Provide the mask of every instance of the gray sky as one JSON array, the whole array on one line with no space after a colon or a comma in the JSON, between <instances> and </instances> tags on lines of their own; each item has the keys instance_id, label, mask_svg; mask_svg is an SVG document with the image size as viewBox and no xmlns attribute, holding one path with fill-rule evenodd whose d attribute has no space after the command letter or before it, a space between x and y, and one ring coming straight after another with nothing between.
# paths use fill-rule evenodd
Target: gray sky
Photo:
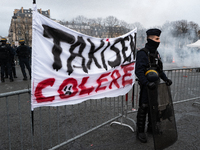
<instances>
[{"instance_id":1,"label":"gray sky","mask_svg":"<svg viewBox=\"0 0 200 150\"><path fill-rule=\"evenodd\" d=\"M200 0L54 0L56 1L48 0L36 0L37 8L42 8L42 10L46 10L50 9L50 14L52 18L60 20L69 20L69 21L73 18L77 17L78 15L82 15L88 18L95 18L100 17L104 18L108 16L112 16L116 17L120 20L124 20L128 23L140 22L145 28L148 28L161 25L168 21L184 20L196 22L200 27L200 17L198 16L200 13ZM10 24L11 18L13 14L14 9L19 9L22 7L26 9L32 8L32 4L33 0L1 0L0 17L0 36L8 36L8 31Z\"/></svg>"}]
</instances>

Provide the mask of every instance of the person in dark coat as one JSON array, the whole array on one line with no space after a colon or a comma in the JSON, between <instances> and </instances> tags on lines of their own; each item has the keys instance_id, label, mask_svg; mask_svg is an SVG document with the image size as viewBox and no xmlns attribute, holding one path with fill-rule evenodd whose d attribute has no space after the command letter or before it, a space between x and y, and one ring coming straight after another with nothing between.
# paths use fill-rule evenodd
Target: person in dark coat
<instances>
[{"instance_id":1,"label":"person in dark coat","mask_svg":"<svg viewBox=\"0 0 200 150\"><path fill-rule=\"evenodd\" d=\"M30 63L29 58L30 60L31 51L29 47L25 45L25 40L21 39L20 41L19 39L20 46L16 48L18 49L16 51L19 61L19 65L20 65L23 76L24 77L23 80L27 80L27 75L25 70L25 66L26 67L29 73L30 78L31 80L31 70Z\"/></svg>"},{"instance_id":2,"label":"person in dark coat","mask_svg":"<svg viewBox=\"0 0 200 150\"><path fill-rule=\"evenodd\" d=\"M6 43L9 48L9 50L10 48L12 53L11 56L11 63L10 61L11 65L11 69L12 67L11 73L12 71L12 76L15 78L17 78L16 73L15 63L15 59L14 58L16 54L16 50L12 47L11 48L11 44L8 42ZM8 69L9 68L5 67L5 78L8 78Z\"/></svg>"},{"instance_id":3,"label":"person in dark coat","mask_svg":"<svg viewBox=\"0 0 200 150\"><path fill-rule=\"evenodd\" d=\"M7 39L6 38L2 38L1 40L0 51L0 58L1 74L1 82L5 82L5 78L4 75L7 67L7 69L10 81L11 82L15 81L13 79L12 73L11 60L13 54L14 56L14 54L11 48L7 45L6 44Z\"/></svg>"},{"instance_id":4,"label":"person in dark coat","mask_svg":"<svg viewBox=\"0 0 200 150\"><path fill-rule=\"evenodd\" d=\"M157 50L158 47L160 43L160 36L161 32L159 29L153 28L155 29L150 29L146 31L147 37L147 42L145 45L145 47L137 52L135 73L138 79L138 80L140 87L139 107L137 115L137 137L141 142L145 143L147 142L147 138L145 133L146 117L147 113L148 115L148 123L147 132L153 133L152 132L152 127L150 115L149 106L148 93L147 88L151 89L155 89L156 88L158 83L159 83L160 78L165 81L168 86L172 85L172 81L169 79L167 77L163 71L163 65L159 54ZM155 81L148 78L147 73L152 70L155 75Z\"/></svg>"}]
</instances>

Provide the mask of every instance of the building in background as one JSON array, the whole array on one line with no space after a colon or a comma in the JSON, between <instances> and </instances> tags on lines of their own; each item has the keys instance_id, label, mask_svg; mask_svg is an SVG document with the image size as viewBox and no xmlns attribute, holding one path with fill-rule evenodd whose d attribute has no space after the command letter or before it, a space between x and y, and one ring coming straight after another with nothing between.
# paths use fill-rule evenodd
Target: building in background
<instances>
[{"instance_id":1,"label":"building in background","mask_svg":"<svg viewBox=\"0 0 200 150\"><path fill-rule=\"evenodd\" d=\"M26 45L31 46L32 42L32 9L24 9L22 6L21 9L15 9L12 17L9 29L8 39L11 45L14 46L18 46L18 43L19 39L24 39L26 44ZM50 10L42 11L42 9L38 9L38 12L49 18L50 18Z\"/></svg>"},{"instance_id":2,"label":"building in background","mask_svg":"<svg viewBox=\"0 0 200 150\"><path fill-rule=\"evenodd\" d=\"M18 46L18 43L19 39L24 39L26 44L27 45L31 47L32 45L32 9L24 9L22 6L21 9L16 9L14 10L9 29L8 40L12 46ZM115 25L110 26L110 25L104 25L96 23L91 23L89 20L86 24L86 22L67 22L69 21L63 22L55 19L51 19L61 24L74 30L90 36L102 38L107 38L116 37L124 34L130 31L130 30L123 26ZM42 11L42 9L38 9L38 12L47 17L50 18L50 10Z\"/></svg>"}]
</instances>

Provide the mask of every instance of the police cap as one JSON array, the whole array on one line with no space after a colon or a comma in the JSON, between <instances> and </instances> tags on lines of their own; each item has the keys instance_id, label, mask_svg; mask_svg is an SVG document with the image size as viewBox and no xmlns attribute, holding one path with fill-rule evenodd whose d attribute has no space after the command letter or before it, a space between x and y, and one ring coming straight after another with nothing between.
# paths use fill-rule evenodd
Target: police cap
<instances>
[{"instance_id":1,"label":"police cap","mask_svg":"<svg viewBox=\"0 0 200 150\"><path fill-rule=\"evenodd\" d=\"M7 40L7 39L3 37L2 39L1 37L1 42L6 42Z\"/></svg>"},{"instance_id":2,"label":"police cap","mask_svg":"<svg viewBox=\"0 0 200 150\"><path fill-rule=\"evenodd\" d=\"M156 28L152 28L154 29L150 29L146 31L147 36L152 35L160 36L161 32L162 31Z\"/></svg>"},{"instance_id":3,"label":"police cap","mask_svg":"<svg viewBox=\"0 0 200 150\"><path fill-rule=\"evenodd\" d=\"M20 39L19 42L20 43L25 43L25 40L24 39Z\"/></svg>"}]
</instances>

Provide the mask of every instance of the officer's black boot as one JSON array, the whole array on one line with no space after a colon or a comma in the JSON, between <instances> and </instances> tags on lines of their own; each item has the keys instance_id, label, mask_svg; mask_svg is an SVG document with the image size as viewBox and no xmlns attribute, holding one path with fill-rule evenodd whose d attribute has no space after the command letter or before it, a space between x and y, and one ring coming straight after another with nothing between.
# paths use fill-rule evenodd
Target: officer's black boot
<instances>
[{"instance_id":1,"label":"officer's black boot","mask_svg":"<svg viewBox=\"0 0 200 150\"><path fill-rule=\"evenodd\" d=\"M14 81L11 70L10 71L10 76L9 74L10 78L10 82L13 82Z\"/></svg>"},{"instance_id":2,"label":"officer's black boot","mask_svg":"<svg viewBox=\"0 0 200 150\"><path fill-rule=\"evenodd\" d=\"M14 66L12 67L12 71L14 78L17 78L16 74L16 70Z\"/></svg>"},{"instance_id":3,"label":"officer's black boot","mask_svg":"<svg viewBox=\"0 0 200 150\"><path fill-rule=\"evenodd\" d=\"M23 79L25 82L27 79L26 75Z\"/></svg>"},{"instance_id":4,"label":"officer's black boot","mask_svg":"<svg viewBox=\"0 0 200 150\"><path fill-rule=\"evenodd\" d=\"M143 104L141 105L143 106L139 107L137 117L137 137L141 142L146 143L147 141L146 132L145 134L145 129L146 115L148 111L148 106L147 104Z\"/></svg>"},{"instance_id":5,"label":"officer's black boot","mask_svg":"<svg viewBox=\"0 0 200 150\"><path fill-rule=\"evenodd\" d=\"M15 80L12 78L10 78L10 82L13 82Z\"/></svg>"},{"instance_id":6,"label":"officer's black boot","mask_svg":"<svg viewBox=\"0 0 200 150\"><path fill-rule=\"evenodd\" d=\"M1 77L1 82L5 82L5 79Z\"/></svg>"}]
</instances>

